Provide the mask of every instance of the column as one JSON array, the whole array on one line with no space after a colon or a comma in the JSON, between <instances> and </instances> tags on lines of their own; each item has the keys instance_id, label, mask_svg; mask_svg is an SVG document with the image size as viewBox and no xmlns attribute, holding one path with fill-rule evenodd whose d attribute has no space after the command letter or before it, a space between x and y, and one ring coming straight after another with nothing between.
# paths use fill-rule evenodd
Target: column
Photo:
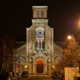
<instances>
[{"instance_id":1,"label":"column","mask_svg":"<svg viewBox=\"0 0 80 80\"><path fill-rule=\"evenodd\" d=\"M42 49L42 39L41 41L41 51Z\"/></svg>"},{"instance_id":2,"label":"column","mask_svg":"<svg viewBox=\"0 0 80 80\"><path fill-rule=\"evenodd\" d=\"M47 45L48 41L47 43L47 37L48 25L48 20L45 20L45 37L44 35L45 39L45 48L44 48L46 52L47 55Z\"/></svg>"},{"instance_id":3,"label":"column","mask_svg":"<svg viewBox=\"0 0 80 80\"><path fill-rule=\"evenodd\" d=\"M38 41L38 50L39 48L39 39Z\"/></svg>"},{"instance_id":4,"label":"column","mask_svg":"<svg viewBox=\"0 0 80 80\"><path fill-rule=\"evenodd\" d=\"M32 52L34 55L35 49L35 22L36 21L32 20L32 45L33 43L32 48Z\"/></svg>"}]
</instances>

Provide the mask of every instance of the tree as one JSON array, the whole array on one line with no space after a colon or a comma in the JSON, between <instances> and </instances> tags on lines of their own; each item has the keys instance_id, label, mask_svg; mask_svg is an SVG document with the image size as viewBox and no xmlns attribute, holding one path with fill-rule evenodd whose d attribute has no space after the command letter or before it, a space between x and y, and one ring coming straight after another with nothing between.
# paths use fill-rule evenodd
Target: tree
<instances>
[{"instance_id":1,"label":"tree","mask_svg":"<svg viewBox=\"0 0 80 80\"><path fill-rule=\"evenodd\" d=\"M13 45L15 41L14 38L7 34L3 35L0 37L0 69L3 67L1 66L6 67L10 67L11 63L12 65L13 59Z\"/></svg>"},{"instance_id":2,"label":"tree","mask_svg":"<svg viewBox=\"0 0 80 80\"><path fill-rule=\"evenodd\" d=\"M78 66L77 60L79 55L80 50L78 49L80 49L78 45L78 43L75 38L76 37L72 36L71 39L67 40L63 45L63 56L61 61L57 64L55 65L59 68L62 69L65 67L74 67ZM58 66L59 66L60 67L58 67Z\"/></svg>"}]
</instances>

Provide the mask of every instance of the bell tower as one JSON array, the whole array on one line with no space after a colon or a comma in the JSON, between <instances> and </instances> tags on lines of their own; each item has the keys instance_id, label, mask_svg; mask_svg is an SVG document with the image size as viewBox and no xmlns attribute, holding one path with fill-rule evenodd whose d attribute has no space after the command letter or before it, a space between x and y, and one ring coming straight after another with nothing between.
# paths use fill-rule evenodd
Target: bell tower
<instances>
[{"instance_id":1,"label":"bell tower","mask_svg":"<svg viewBox=\"0 0 80 80\"><path fill-rule=\"evenodd\" d=\"M48 19L47 19L47 9L49 8L47 6L32 6L32 9L33 9L33 19L32 19L32 23L34 26L33 27L35 29L35 33L34 34L35 34L35 41L36 43L35 43L35 50L43 50L45 52L45 50L46 50L47 46L46 44L47 44L47 40L46 40L47 38L46 38L47 26L46 25L48 24ZM34 49L34 46L33 46ZM46 26L46 27L45 27ZM34 35L33 35L34 36ZM34 52L34 51L33 52Z\"/></svg>"},{"instance_id":2,"label":"bell tower","mask_svg":"<svg viewBox=\"0 0 80 80\"><path fill-rule=\"evenodd\" d=\"M47 18L47 8L49 7L45 6L34 6L32 7L33 11L33 18Z\"/></svg>"},{"instance_id":3,"label":"bell tower","mask_svg":"<svg viewBox=\"0 0 80 80\"><path fill-rule=\"evenodd\" d=\"M28 70L30 74L38 74L36 73L41 71L38 71L39 68L37 63L38 61L42 61L43 62L41 66L42 66L41 68L42 72L41 70L42 73L47 74L47 73L50 74L52 70L51 70L52 68L51 67L53 64L54 59L53 56L53 49L54 51L53 46L54 45L53 42L54 39L53 34L53 28L51 28L48 26L48 22L47 15L48 6L32 6L33 11L32 26L31 24L30 28L26 28L26 55L27 53L26 60L26 65L28 66Z\"/></svg>"}]
</instances>

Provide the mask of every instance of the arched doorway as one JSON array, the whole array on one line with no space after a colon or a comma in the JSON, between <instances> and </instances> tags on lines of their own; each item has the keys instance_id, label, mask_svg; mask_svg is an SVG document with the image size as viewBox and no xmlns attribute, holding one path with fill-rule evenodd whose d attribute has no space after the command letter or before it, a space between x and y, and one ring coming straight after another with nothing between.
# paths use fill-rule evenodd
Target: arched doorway
<instances>
[{"instance_id":1,"label":"arched doorway","mask_svg":"<svg viewBox=\"0 0 80 80\"><path fill-rule=\"evenodd\" d=\"M43 61L42 60L38 60L37 63L37 73L43 73Z\"/></svg>"}]
</instances>

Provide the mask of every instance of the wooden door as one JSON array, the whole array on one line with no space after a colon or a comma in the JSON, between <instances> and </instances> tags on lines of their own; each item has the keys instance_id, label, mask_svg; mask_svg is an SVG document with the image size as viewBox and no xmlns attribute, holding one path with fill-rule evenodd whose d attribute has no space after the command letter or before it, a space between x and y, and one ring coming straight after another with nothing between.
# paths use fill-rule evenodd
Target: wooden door
<instances>
[{"instance_id":1,"label":"wooden door","mask_svg":"<svg viewBox=\"0 0 80 80\"><path fill-rule=\"evenodd\" d=\"M43 61L42 60L38 60L37 63L37 73L43 73Z\"/></svg>"}]
</instances>

